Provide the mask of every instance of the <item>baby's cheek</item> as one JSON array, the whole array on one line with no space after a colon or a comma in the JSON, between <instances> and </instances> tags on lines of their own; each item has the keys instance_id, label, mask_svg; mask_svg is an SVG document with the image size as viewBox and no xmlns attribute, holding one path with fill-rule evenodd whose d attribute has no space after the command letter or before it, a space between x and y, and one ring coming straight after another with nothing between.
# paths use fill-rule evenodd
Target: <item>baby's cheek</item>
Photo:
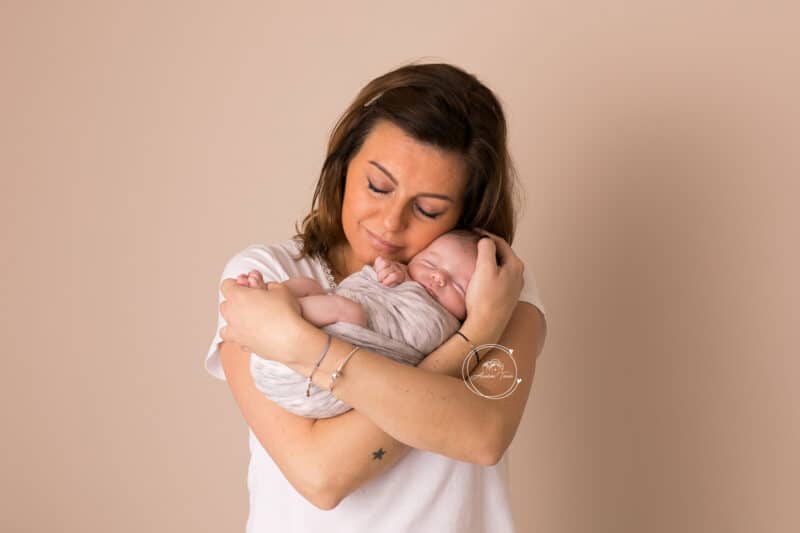
<instances>
[{"instance_id":1,"label":"baby's cheek","mask_svg":"<svg viewBox=\"0 0 800 533\"><path fill-rule=\"evenodd\" d=\"M449 312L460 319L462 319L465 315L465 303L459 292L452 291L445 295L440 302Z\"/></svg>"}]
</instances>

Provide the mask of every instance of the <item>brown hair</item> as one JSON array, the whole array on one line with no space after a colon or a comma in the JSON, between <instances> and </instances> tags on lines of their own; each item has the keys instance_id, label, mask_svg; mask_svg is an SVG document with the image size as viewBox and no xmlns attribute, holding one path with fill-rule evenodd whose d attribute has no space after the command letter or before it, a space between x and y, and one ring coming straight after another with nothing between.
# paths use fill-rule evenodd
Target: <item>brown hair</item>
<instances>
[{"instance_id":1,"label":"brown hair","mask_svg":"<svg viewBox=\"0 0 800 533\"><path fill-rule=\"evenodd\" d=\"M471 229L455 229L441 235L440 237L448 235L458 238L460 242L470 245L476 245L478 241L485 237L481 234Z\"/></svg>"},{"instance_id":2,"label":"brown hair","mask_svg":"<svg viewBox=\"0 0 800 533\"><path fill-rule=\"evenodd\" d=\"M337 122L330 136L327 153L314 193L310 212L304 219L296 237L301 240L301 256L325 257L330 249L345 238L341 223L341 213L347 167L378 120L388 120L419 141L463 155L467 170L467 183L462 212L456 228L480 227L512 243L515 229L515 210L512 200L516 175L507 147L507 127L501 105L493 93L474 76L455 66L441 63L421 64L411 63L376 78L364 87Z\"/></svg>"}]
</instances>

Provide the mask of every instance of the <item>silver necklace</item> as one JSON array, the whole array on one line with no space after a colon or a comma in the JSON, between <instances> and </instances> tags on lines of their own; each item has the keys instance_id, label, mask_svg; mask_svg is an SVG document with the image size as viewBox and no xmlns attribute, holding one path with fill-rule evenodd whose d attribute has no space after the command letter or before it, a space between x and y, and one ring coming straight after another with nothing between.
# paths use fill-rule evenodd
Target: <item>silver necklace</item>
<instances>
[{"instance_id":1,"label":"silver necklace","mask_svg":"<svg viewBox=\"0 0 800 533\"><path fill-rule=\"evenodd\" d=\"M329 287L332 289L336 288L337 286L329 264L327 258L323 257L321 263L324 272L328 282Z\"/></svg>"}]
</instances>

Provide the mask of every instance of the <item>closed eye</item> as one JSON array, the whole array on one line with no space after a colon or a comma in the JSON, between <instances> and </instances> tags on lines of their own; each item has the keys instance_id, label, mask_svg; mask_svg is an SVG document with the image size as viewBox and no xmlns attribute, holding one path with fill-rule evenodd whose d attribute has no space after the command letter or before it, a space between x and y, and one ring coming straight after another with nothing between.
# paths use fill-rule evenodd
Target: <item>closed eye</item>
<instances>
[{"instance_id":1,"label":"closed eye","mask_svg":"<svg viewBox=\"0 0 800 533\"><path fill-rule=\"evenodd\" d=\"M423 216L428 219L432 220L437 218L443 213L431 213L424 210L417 204L414 205L415 209ZM371 181L368 177L367 179L368 189L374 193L380 195L384 195L388 194L392 192L392 190L385 190L377 188Z\"/></svg>"},{"instance_id":2,"label":"closed eye","mask_svg":"<svg viewBox=\"0 0 800 533\"><path fill-rule=\"evenodd\" d=\"M378 194L386 194L392 191L387 190L377 189L369 179L367 180L368 184L368 188L372 191Z\"/></svg>"},{"instance_id":3,"label":"closed eye","mask_svg":"<svg viewBox=\"0 0 800 533\"><path fill-rule=\"evenodd\" d=\"M416 208L418 212L424 216L430 219L434 219L441 215L441 213L429 213L425 211L417 205Z\"/></svg>"}]
</instances>

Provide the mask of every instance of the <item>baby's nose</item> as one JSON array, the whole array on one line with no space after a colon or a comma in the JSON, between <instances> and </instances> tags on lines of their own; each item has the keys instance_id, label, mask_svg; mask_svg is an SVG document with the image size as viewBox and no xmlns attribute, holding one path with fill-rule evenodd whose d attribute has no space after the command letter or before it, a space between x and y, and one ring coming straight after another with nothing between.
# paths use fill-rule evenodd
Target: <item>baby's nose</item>
<instances>
[{"instance_id":1,"label":"baby's nose","mask_svg":"<svg viewBox=\"0 0 800 533\"><path fill-rule=\"evenodd\" d=\"M435 283L439 284L439 286L443 286L445 283L446 279L446 275L442 272L435 268L432 272L432 277Z\"/></svg>"}]
</instances>

